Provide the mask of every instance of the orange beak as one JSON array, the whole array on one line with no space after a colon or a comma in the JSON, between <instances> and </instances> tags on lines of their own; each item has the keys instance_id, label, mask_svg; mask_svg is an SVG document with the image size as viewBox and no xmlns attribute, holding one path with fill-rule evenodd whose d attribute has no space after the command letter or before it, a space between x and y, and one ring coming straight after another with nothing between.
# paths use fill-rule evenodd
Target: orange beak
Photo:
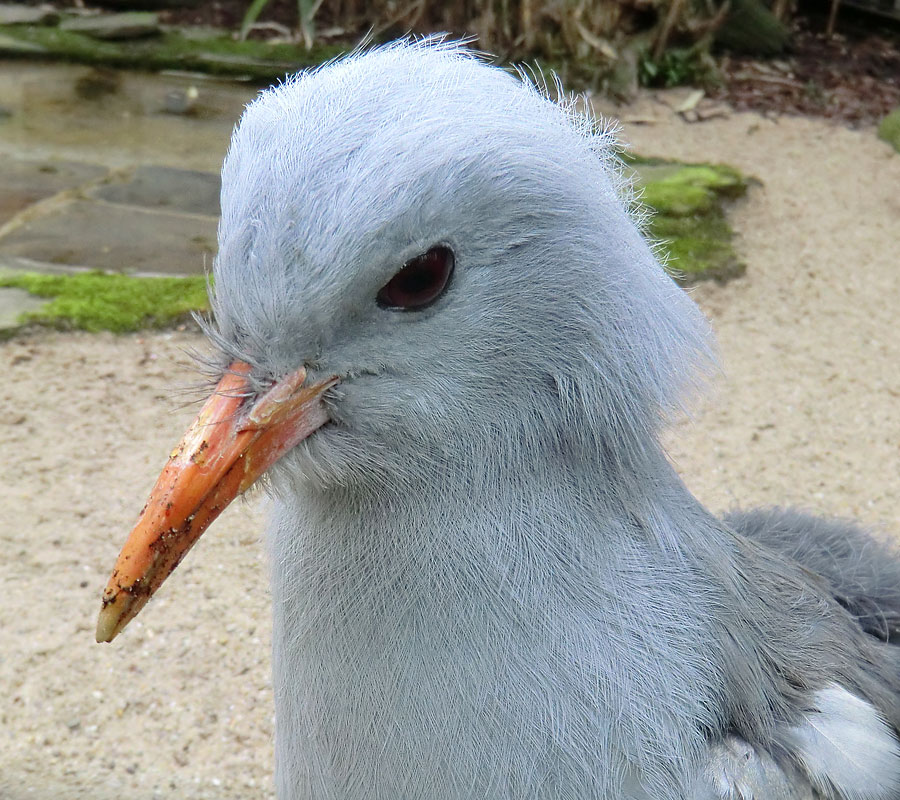
<instances>
[{"instance_id":1,"label":"orange beak","mask_svg":"<svg viewBox=\"0 0 900 800\"><path fill-rule=\"evenodd\" d=\"M302 368L282 379L260 398L247 402L250 391L247 378L251 366L235 361L169 458L120 555L103 595L96 636L98 642L110 642L141 609L212 522L231 501L250 486L286 452L329 421L321 400L323 392L339 381L334 377L305 387L306 370Z\"/></svg>"}]
</instances>

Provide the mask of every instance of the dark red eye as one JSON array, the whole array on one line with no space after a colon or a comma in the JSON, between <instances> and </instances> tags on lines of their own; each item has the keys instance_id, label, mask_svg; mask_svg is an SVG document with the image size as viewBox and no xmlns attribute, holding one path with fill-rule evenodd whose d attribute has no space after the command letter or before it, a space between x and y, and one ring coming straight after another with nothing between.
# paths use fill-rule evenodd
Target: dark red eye
<instances>
[{"instance_id":1,"label":"dark red eye","mask_svg":"<svg viewBox=\"0 0 900 800\"><path fill-rule=\"evenodd\" d=\"M443 292L448 284L454 268L454 257L452 252L447 246L436 246L411 260L378 292L377 299L380 306L391 309L412 311L422 309L434 302Z\"/></svg>"}]
</instances>

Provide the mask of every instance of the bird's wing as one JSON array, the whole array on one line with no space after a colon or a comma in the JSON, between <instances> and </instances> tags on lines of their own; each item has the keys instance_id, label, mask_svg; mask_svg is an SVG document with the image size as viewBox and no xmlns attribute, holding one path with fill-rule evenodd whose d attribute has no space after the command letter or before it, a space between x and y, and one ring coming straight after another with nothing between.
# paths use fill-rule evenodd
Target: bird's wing
<instances>
[{"instance_id":1,"label":"bird's wing","mask_svg":"<svg viewBox=\"0 0 900 800\"><path fill-rule=\"evenodd\" d=\"M863 631L883 641L900 644L900 556L895 545L877 538L863 528L841 520L821 519L792 509L769 508L734 512L725 516L725 522L737 533L763 546L787 556L826 582L830 594L855 617Z\"/></svg>"}]
</instances>

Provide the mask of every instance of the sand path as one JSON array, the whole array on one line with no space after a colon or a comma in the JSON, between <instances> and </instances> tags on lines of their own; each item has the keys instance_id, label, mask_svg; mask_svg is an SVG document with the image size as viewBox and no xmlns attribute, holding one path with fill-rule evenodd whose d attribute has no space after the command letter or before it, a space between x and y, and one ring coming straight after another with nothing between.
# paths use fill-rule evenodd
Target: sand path
<instances>
[{"instance_id":1,"label":"sand path","mask_svg":"<svg viewBox=\"0 0 900 800\"><path fill-rule=\"evenodd\" d=\"M183 349L203 345L193 333L172 333L119 337L43 333L1 344L0 433L5 478L0 487L0 632L0 688L0 798L24 798L269 798L272 794L272 697L269 670L270 625L259 497L228 511L128 632L111 647L92 643L99 595L120 546L167 453L195 411L171 390L197 380ZM690 126L647 99L644 107L623 112L658 116L655 125L626 126L625 135L642 154L732 163L764 181L732 214L749 275L725 287L705 286L693 292L719 333L724 374L715 396L703 402L694 420L669 434L671 454L694 491L716 511L739 505L794 503L824 513L853 516L900 536L900 257L900 159L869 130L852 131L820 121L739 115Z\"/></svg>"}]
</instances>

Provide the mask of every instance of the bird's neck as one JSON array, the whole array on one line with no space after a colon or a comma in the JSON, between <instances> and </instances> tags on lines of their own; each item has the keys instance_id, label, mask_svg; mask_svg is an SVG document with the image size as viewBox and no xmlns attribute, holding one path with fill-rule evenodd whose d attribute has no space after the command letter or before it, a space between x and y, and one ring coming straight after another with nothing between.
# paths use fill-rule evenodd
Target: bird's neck
<instances>
[{"instance_id":1,"label":"bird's neck","mask_svg":"<svg viewBox=\"0 0 900 800\"><path fill-rule=\"evenodd\" d=\"M621 783L597 788L598 777L587 767L603 747L614 766L603 780L619 781L648 757L688 767L701 745L703 724L715 703L691 686L716 692L715 658L699 645L715 638L700 627L714 615L695 569L674 532L704 524L703 512L670 471L661 466L654 474L630 476L629 482L598 491L597 482L611 477L574 470L549 476L536 486L528 475L482 483L479 491L433 490L417 508L404 496L366 504L350 494L311 492L280 504L271 534L273 582L278 771L284 797L403 798L622 796ZM671 716L663 744L646 723L662 706ZM678 657L680 674L672 677L657 654ZM543 794L528 787L537 774L547 785Z\"/></svg>"}]
</instances>

